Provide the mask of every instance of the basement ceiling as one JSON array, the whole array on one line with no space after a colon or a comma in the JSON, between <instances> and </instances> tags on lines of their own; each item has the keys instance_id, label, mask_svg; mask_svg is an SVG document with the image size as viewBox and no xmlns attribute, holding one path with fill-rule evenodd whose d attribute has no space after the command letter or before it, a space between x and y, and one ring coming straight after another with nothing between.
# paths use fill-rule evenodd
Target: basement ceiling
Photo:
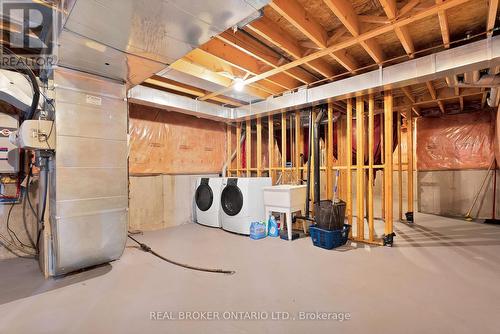
<instances>
[{"instance_id":1,"label":"basement ceiling","mask_svg":"<svg viewBox=\"0 0 500 334\"><path fill-rule=\"evenodd\" d=\"M496 21L498 14L498 1L476 0L407 0L401 1L379 0L275 0L264 7L262 16L246 25L242 30L229 29L208 41L171 65L177 71L191 75L190 81L177 78L179 83L202 89L208 93L191 97L217 104L232 107L256 103L297 89L325 84L385 67L483 39L496 34ZM485 104L487 90L483 88L476 95L462 88L457 91L448 79L443 77L421 85L411 86L394 92L407 104L418 103L412 107L416 113L426 109L432 112L449 108L465 111ZM247 83L242 93L236 93L232 86L237 78L244 79ZM453 90L453 97L441 98L445 91ZM203 81L197 81L199 71L203 71ZM434 88L437 92L434 99L431 92ZM171 85L171 91L175 92L175 85ZM287 66L291 61L296 66ZM497 74L497 69L490 69ZM222 95L222 102L217 100ZM210 87L207 83L216 84ZM325 52L329 48L333 52Z\"/></svg>"}]
</instances>

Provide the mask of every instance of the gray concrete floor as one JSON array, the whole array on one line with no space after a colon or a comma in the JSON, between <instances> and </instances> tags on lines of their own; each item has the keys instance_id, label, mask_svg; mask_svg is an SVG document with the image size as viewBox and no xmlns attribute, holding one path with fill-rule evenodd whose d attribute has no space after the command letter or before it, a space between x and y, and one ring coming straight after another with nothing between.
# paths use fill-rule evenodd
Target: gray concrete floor
<instances>
[{"instance_id":1,"label":"gray concrete floor","mask_svg":"<svg viewBox=\"0 0 500 334\"><path fill-rule=\"evenodd\" d=\"M419 214L414 228L396 223L396 245L392 248L350 244L332 252L313 247L309 238L288 242L271 238L255 241L219 230L190 224L150 233L138 237L159 252L177 260L197 265L236 270L236 274L231 276L190 271L164 262L129 245L120 261L58 279L43 280L33 260L19 259L0 262L0 333L322 333L335 331L345 333L499 333L500 291L500 227ZM224 312L249 311L267 312L268 320L241 321L223 320L216 321L149 320L152 311L171 312L173 317L180 316L177 312L216 311L224 318ZM348 312L352 319L342 322L331 320L298 320L299 312ZM270 319L287 313L291 320L274 320Z\"/></svg>"}]
</instances>

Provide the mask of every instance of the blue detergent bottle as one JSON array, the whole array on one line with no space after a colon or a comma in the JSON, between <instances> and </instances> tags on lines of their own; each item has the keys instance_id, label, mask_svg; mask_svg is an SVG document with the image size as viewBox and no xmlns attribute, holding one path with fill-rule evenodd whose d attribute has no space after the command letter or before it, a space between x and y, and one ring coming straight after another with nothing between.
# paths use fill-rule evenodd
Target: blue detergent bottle
<instances>
[{"instance_id":1,"label":"blue detergent bottle","mask_svg":"<svg viewBox=\"0 0 500 334\"><path fill-rule=\"evenodd\" d=\"M279 232L277 223L275 218L272 214L269 218L268 223L268 236L273 237L277 237L279 236Z\"/></svg>"}]
</instances>

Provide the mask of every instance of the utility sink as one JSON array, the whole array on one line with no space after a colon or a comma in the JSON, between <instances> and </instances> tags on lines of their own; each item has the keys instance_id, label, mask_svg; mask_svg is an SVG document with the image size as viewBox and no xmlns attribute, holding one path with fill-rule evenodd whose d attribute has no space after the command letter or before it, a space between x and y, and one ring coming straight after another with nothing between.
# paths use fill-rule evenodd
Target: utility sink
<instances>
[{"instance_id":1,"label":"utility sink","mask_svg":"<svg viewBox=\"0 0 500 334\"><path fill-rule=\"evenodd\" d=\"M287 208L301 208L305 205L306 195L306 185L275 185L277 186L264 187L264 205L267 206Z\"/></svg>"}]
</instances>

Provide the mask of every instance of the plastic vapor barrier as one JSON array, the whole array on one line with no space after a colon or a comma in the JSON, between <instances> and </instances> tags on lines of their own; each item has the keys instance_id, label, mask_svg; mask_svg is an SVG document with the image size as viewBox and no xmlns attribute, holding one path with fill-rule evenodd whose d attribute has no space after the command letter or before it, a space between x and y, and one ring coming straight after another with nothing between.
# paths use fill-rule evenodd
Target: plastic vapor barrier
<instances>
[{"instance_id":1,"label":"plastic vapor barrier","mask_svg":"<svg viewBox=\"0 0 500 334\"><path fill-rule=\"evenodd\" d=\"M224 123L212 121L178 113L140 105L130 104L129 111L130 150L129 167L130 174L185 174L208 173L220 173L225 159L226 128Z\"/></svg>"},{"instance_id":2,"label":"plastic vapor barrier","mask_svg":"<svg viewBox=\"0 0 500 334\"><path fill-rule=\"evenodd\" d=\"M477 169L487 169L490 165L494 155L494 151L493 147L495 132L495 124L494 120L495 114L490 111L482 111L464 114L448 115L437 117L418 118L417 129L417 166L418 170Z\"/></svg>"}]
</instances>

